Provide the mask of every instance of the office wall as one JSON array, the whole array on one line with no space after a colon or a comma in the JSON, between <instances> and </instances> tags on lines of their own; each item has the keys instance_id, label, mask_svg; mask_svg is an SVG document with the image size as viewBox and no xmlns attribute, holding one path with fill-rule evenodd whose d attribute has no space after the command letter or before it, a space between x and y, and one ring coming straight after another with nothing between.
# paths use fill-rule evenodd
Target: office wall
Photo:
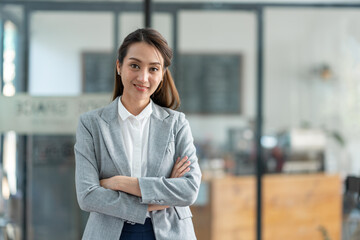
<instances>
[{"instance_id":1,"label":"office wall","mask_svg":"<svg viewBox=\"0 0 360 240\"><path fill-rule=\"evenodd\" d=\"M31 15L30 32L29 93L33 95L76 95L81 93L82 85L82 52L87 51L112 52L113 42L113 22L111 13L60 12L36 12Z\"/></svg>"},{"instance_id":2,"label":"office wall","mask_svg":"<svg viewBox=\"0 0 360 240\"><path fill-rule=\"evenodd\" d=\"M127 35L133 31L138 28L142 28L144 25L144 18L143 13L135 12L130 12L128 13L123 13L119 15L119 40L118 46L120 46L123 40ZM153 13L152 24L156 30L160 32L165 38L167 40L170 47L173 47L173 41L172 28L173 20L171 14L163 13Z\"/></svg>"}]
</instances>

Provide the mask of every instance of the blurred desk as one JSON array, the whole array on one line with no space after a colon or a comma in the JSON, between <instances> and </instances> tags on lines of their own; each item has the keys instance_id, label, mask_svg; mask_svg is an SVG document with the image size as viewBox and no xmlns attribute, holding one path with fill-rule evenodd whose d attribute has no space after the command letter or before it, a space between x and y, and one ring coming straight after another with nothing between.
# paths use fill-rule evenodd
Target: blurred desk
<instances>
[{"instance_id":1,"label":"blurred desk","mask_svg":"<svg viewBox=\"0 0 360 240\"><path fill-rule=\"evenodd\" d=\"M263 240L280 240L284 239L299 240L309 239L314 240L325 240L327 235L332 240L341 240L342 210L342 189L341 180L338 175L315 174L293 175L265 175L263 181ZM196 233L199 240L256 240L256 207L255 176L250 177L228 177L203 181L208 199L205 204L192 206L193 218Z\"/></svg>"}]
</instances>

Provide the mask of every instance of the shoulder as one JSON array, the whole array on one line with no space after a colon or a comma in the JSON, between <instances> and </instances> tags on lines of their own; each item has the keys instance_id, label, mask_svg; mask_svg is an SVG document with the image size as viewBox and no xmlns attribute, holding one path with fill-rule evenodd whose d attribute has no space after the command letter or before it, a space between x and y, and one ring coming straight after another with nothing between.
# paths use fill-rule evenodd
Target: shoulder
<instances>
[{"instance_id":1,"label":"shoulder","mask_svg":"<svg viewBox=\"0 0 360 240\"><path fill-rule=\"evenodd\" d=\"M157 116L163 116L158 118L172 122L174 132L176 133L178 132L185 127L185 128L189 127L189 123L184 113L179 111L164 107L154 104L155 108L154 111Z\"/></svg>"},{"instance_id":2,"label":"shoulder","mask_svg":"<svg viewBox=\"0 0 360 240\"><path fill-rule=\"evenodd\" d=\"M95 109L81 114L80 116L80 120L85 121L90 121L95 119L102 115L103 111L104 111L105 107L100 107L102 108Z\"/></svg>"},{"instance_id":3,"label":"shoulder","mask_svg":"<svg viewBox=\"0 0 360 240\"><path fill-rule=\"evenodd\" d=\"M154 109L156 113L160 113L160 115L164 115L163 116L172 118L175 121L185 121L186 119L185 114L182 112L158 105L155 103L153 103Z\"/></svg>"},{"instance_id":4,"label":"shoulder","mask_svg":"<svg viewBox=\"0 0 360 240\"><path fill-rule=\"evenodd\" d=\"M117 110L118 105L117 103L118 99L119 98L117 98L107 105L103 107L98 108L84 113L80 115L80 121L89 121L91 122L96 121L100 118L102 118L104 121L109 122L115 118L117 117L118 113L118 108Z\"/></svg>"},{"instance_id":5,"label":"shoulder","mask_svg":"<svg viewBox=\"0 0 360 240\"><path fill-rule=\"evenodd\" d=\"M89 111L81 114L78 121L77 131L77 138L88 138L92 137L96 133L96 129L99 127L99 123L102 115L103 115L104 111L106 108L106 106L100 108Z\"/></svg>"}]
</instances>

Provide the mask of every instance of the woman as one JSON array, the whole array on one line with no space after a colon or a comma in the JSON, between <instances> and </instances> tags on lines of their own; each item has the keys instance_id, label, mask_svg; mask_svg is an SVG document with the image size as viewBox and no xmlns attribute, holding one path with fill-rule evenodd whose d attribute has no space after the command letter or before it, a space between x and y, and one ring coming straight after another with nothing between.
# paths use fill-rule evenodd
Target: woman
<instances>
[{"instance_id":1,"label":"woman","mask_svg":"<svg viewBox=\"0 0 360 240\"><path fill-rule=\"evenodd\" d=\"M82 239L123 240L129 239L186 240L196 239L191 218L192 216L189 207L197 198L201 177L190 127L183 113L175 111L180 102L176 88L168 68L171 62L172 52L166 41L157 31L150 29L138 29L126 37L118 52L113 102L102 108L83 114L80 118L76 136L75 152L76 162L76 188L78 200L81 210L91 212Z\"/></svg>"}]
</instances>

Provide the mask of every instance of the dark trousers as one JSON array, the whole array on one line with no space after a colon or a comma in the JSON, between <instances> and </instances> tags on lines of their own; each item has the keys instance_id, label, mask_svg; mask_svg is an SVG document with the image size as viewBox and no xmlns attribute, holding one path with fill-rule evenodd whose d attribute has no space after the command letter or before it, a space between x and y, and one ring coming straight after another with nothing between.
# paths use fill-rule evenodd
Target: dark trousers
<instances>
[{"instance_id":1,"label":"dark trousers","mask_svg":"<svg viewBox=\"0 0 360 240\"><path fill-rule=\"evenodd\" d=\"M154 233L153 226L150 218L147 218L144 225L140 224L136 224L124 223L124 224L120 238L120 240L156 240Z\"/></svg>"}]
</instances>

